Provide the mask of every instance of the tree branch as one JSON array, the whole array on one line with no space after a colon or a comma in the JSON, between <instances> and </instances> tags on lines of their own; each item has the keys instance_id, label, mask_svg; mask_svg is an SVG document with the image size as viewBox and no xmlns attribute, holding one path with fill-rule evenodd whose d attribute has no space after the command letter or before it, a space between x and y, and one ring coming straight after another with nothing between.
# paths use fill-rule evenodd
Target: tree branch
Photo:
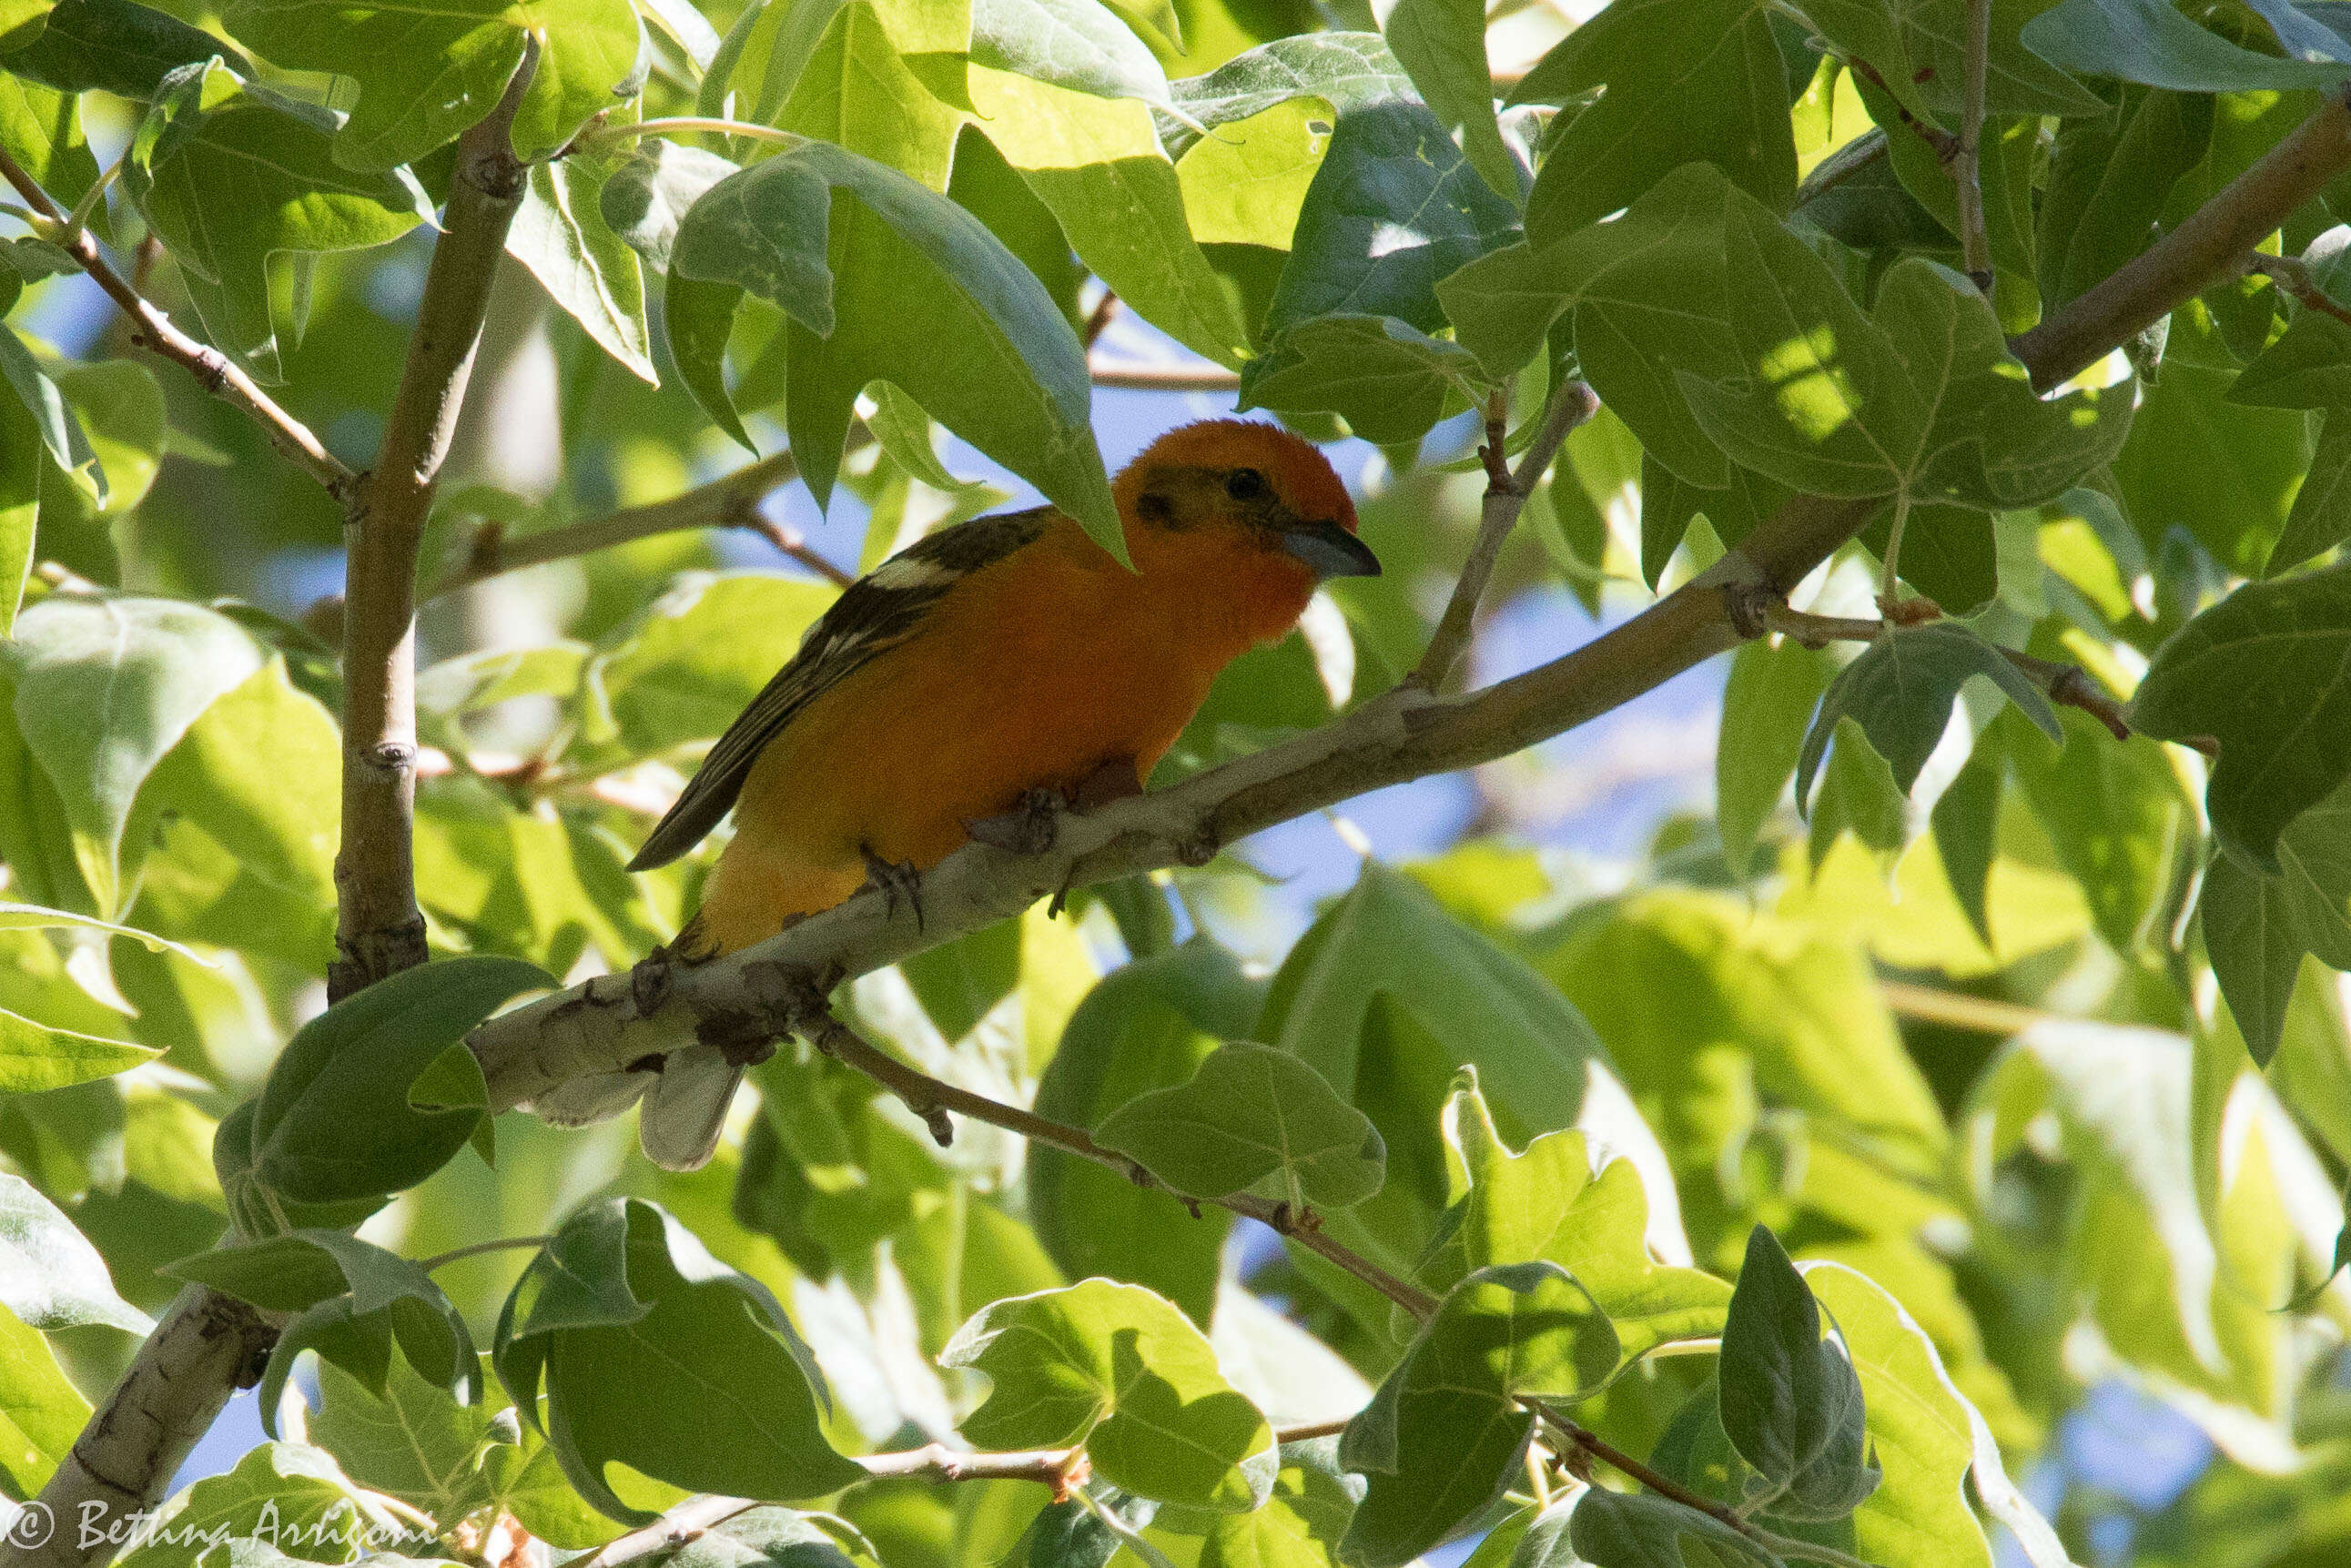
<instances>
[{"instance_id":1,"label":"tree branch","mask_svg":"<svg viewBox=\"0 0 2351 1568\"><path fill-rule=\"evenodd\" d=\"M217 350L185 334L111 266L87 228L68 225L67 214L13 157L0 150L0 173L42 219L61 226L48 237L60 246L133 322L131 341L184 367L206 391L243 410L259 424L278 450L317 478L336 498L344 498L356 477L302 423L280 406L241 369ZM151 250L143 239L138 255L143 271Z\"/></svg>"},{"instance_id":2,"label":"tree branch","mask_svg":"<svg viewBox=\"0 0 2351 1568\"><path fill-rule=\"evenodd\" d=\"M495 522L479 528L464 562L432 582L420 598L427 601L512 570L578 556L669 532L703 528L744 528L758 533L790 559L838 585L844 586L852 579L790 530L767 517L759 507L764 497L798 476L797 463L789 451L781 451L663 501L620 509L605 516L512 538Z\"/></svg>"},{"instance_id":3,"label":"tree branch","mask_svg":"<svg viewBox=\"0 0 2351 1568\"><path fill-rule=\"evenodd\" d=\"M1597 413L1600 402L1587 384L1579 380L1562 383L1547 402L1542 424L1514 471L1507 466L1503 451L1506 434L1507 391L1496 392L1486 416L1486 440L1479 452L1489 476L1477 537L1424 656L1408 679L1422 691L1442 690L1471 636L1475 616L1501 549L1531 493L1569 434Z\"/></svg>"},{"instance_id":4,"label":"tree branch","mask_svg":"<svg viewBox=\"0 0 2351 1568\"><path fill-rule=\"evenodd\" d=\"M334 868L340 904L329 996L338 999L425 959L425 928L414 894L412 838L416 739L413 699L415 575L423 531L455 425L508 228L527 186L527 172L512 152L510 130L521 97L537 69L538 47L534 35L497 107L459 138L442 233L435 244L403 371L374 466L353 490L346 518L347 557L343 665L346 679L340 845Z\"/></svg>"},{"instance_id":5,"label":"tree branch","mask_svg":"<svg viewBox=\"0 0 2351 1568\"><path fill-rule=\"evenodd\" d=\"M113 1556L119 1543L108 1538L105 1528L162 1503L167 1485L236 1389L256 1384L278 1331L257 1308L192 1284L181 1291L33 1504L43 1510L50 1529L46 1540L27 1545L14 1536L0 1551L12 1568L82 1568ZM96 1543L84 1545L84 1523L96 1527Z\"/></svg>"},{"instance_id":6,"label":"tree branch","mask_svg":"<svg viewBox=\"0 0 2351 1568\"><path fill-rule=\"evenodd\" d=\"M1141 1187L1167 1193L1196 1210L1207 1202L1260 1222L1340 1268L1421 1319L1434 1312L1437 1299L1324 1235L1313 1213L1242 1192L1217 1197L1190 1195L1175 1189L1127 1155L1102 1147L1084 1129L1061 1124L930 1077L874 1047L834 1015L809 972L762 966L746 975L759 1002L729 1015L705 1015L704 1027L748 1024L769 1038L783 1032L798 1033L820 1051L875 1080L924 1121L941 1147L952 1143L951 1112L995 1125L1114 1170Z\"/></svg>"},{"instance_id":7,"label":"tree branch","mask_svg":"<svg viewBox=\"0 0 2351 1568\"><path fill-rule=\"evenodd\" d=\"M2301 205L2351 165L2351 88L2333 92L2294 132L2151 247L2011 343L2029 370L2035 388L2046 392L2096 362L2233 268Z\"/></svg>"},{"instance_id":8,"label":"tree branch","mask_svg":"<svg viewBox=\"0 0 2351 1568\"><path fill-rule=\"evenodd\" d=\"M1987 300L1992 293L1994 278L1989 250L1980 176L1980 146L1985 110L1991 0L1967 0L1962 121L1954 161L1959 230L1964 271Z\"/></svg>"}]
</instances>

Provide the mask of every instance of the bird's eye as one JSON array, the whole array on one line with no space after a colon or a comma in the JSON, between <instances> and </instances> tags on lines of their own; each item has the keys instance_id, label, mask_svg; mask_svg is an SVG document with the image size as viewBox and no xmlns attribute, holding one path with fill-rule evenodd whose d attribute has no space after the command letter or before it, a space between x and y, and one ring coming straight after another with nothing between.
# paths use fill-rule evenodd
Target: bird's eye
<instances>
[{"instance_id":1,"label":"bird's eye","mask_svg":"<svg viewBox=\"0 0 2351 1568\"><path fill-rule=\"evenodd\" d=\"M1267 493L1267 483L1262 474L1252 468L1241 468L1229 475L1226 482L1227 494L1234 500L1246 502L1258 500Z\"/></svg>"}]
</instances>

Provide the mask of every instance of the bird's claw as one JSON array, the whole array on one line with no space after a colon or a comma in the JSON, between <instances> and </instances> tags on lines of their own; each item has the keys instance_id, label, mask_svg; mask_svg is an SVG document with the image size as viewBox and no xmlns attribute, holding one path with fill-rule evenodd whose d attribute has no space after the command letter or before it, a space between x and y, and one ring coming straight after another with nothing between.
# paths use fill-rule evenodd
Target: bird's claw
<instances>
[{"instance_id":1,"label":"bird's claw","mask_svg":"<svg viewBox=\"0 0 2351 1568\"><path fill-rule=\"evenodd\" d=\"M880 891L884 898L886 915L894 918L902 899L914 914L919 932L924 927L925 916L921 897L921 873L911 861L893 862L878 854L870 844L862 844L860 848L868 875L868 883Z\"/></svg>"},{"instance_id":2,"label":"bird's claw","mask_svg":"<svg viewBox=\"0 0 2351 1568\"><path fill-rule=\"evenodd\" d=\"M1060 816L1070 808L1070 801L1059 792L1049 789L1037 788L1024 790L1009 811L965 822L967 834L976 841L1018 854L1041 854L1050 850L1057 840Z\"/></svg>"}]
</instances>

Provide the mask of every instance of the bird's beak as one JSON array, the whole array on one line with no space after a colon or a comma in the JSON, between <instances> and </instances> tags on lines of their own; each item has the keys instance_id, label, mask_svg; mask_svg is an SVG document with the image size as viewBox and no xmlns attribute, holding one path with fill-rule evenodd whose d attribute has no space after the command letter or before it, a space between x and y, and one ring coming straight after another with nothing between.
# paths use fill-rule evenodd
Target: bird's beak
<instances>
[{"instance_id":1,"label":"bird's beak","mask_svg":"<svg viewBox=\"0 0 2351 1568\"><path fill-rule=\"evenodd\" d=\"M1318 579L1348 576L1380 576L1382 568L1375 555L1363 541L1334 520L1325 519L1301 524L1279 535L1280 548L1312 569Z\"/></svg>"}]
</instances>

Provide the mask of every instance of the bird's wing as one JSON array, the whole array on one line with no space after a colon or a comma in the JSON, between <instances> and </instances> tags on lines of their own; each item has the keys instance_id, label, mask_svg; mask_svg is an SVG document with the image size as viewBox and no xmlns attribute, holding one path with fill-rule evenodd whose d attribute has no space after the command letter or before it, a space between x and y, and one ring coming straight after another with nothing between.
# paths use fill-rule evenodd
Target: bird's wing
<instances>
[{"instance_id":1,"label":"bird's wing","mask_svg":"<svg viewBox=\"0 0 2351 1568\"><path fill-rule=\"evenodd\" d=\"M937 603L963 579L1036 540L1057 514L1050 507L977 518L924 538L850 586L811 627L796 655L776 674L709 752L696 774L630 863L631 872L655 869L687 852L713 829L733 805L757 758L809 703L880 653L914 636Z\"/></svg>"}]
</instances>

